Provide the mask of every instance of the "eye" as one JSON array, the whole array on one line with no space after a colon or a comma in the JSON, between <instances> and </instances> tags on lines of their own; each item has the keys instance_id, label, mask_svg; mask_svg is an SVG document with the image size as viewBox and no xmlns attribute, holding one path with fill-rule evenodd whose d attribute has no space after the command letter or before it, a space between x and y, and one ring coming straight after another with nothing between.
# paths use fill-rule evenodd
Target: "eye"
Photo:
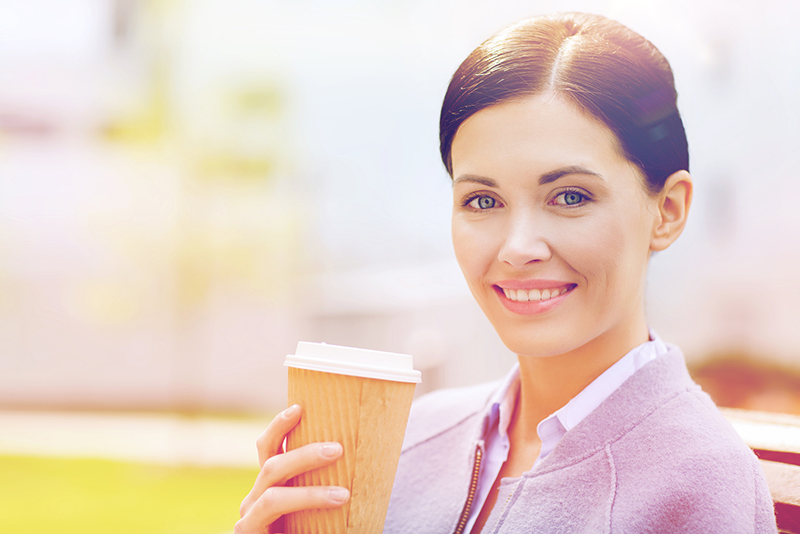
<instances>
[{"instance_id":1,"label":"eye","mask_svg":"<svg viewBox=\"0 0 800 534\"><path fill-rule=\"evenodd\" d=\"M551 203L555 205L570 206L577 206L590 200L587 195L578 191L569 190L561 193L556 196Z\"/></svg>"},{"instance_id":2,"label":"eye","mask_svg":"<svg viewBox=\"0 0 800 534\"><path fill-rule=\"evenodd\" d=\"M489 196L480 195L469 200L468 205L475 209L484 210L494 208L497 204L495 199Z\"/></svg>"}]
</instances>

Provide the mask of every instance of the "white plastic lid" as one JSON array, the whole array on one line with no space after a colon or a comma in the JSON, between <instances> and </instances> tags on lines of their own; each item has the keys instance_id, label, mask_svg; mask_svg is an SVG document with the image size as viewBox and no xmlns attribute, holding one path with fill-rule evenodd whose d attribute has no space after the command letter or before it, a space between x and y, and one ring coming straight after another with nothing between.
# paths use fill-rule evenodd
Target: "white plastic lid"
<instances>
[{"instance_id":1,"label":"white plastic lid","mask_svg":"<svg viewBox=\"0 0 800 534\"><path fill-rule=\"evenodd\" d=\"M285 366L315 371L393 381L415 383L421 383L421 372L413 369L413 359L410 355L325 344L323 343L299 342L295 354L286 356Z\"/></svg>"}]
</instances>

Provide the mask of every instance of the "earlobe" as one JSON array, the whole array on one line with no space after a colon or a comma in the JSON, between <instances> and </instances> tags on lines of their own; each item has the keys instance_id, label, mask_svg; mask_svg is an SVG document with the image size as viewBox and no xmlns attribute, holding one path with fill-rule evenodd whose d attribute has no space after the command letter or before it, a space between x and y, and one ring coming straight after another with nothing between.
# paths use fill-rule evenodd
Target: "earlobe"
<instances>
[{"instance_id":1,"label":"earlobe","mask_svg":"<svg viewBox=\"0 0 800 534\"><path fill-rule=\"evenodd\" d=\"M674 173L667 178L663 189L658 198L659 217L654 228L650 247L652 251L664 250L672 244L682 232L685 226L692 199L693 187L691 175L685 169Z\"/></svg>"}]
</instances>

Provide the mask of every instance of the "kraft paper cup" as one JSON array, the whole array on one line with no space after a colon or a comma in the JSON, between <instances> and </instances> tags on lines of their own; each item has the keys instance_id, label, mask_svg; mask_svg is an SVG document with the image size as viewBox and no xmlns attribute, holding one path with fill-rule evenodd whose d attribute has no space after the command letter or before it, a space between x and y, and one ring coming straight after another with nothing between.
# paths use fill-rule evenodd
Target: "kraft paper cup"
<instances>
[{"instance_id":1,"label":"kraft paper cup","mask_svg":"<svg viewBox=\"0 0 800 534\"><path fill-rule=\"evenodd\" d=\"M287 451L312 442L335 441L343 445L343 456L332 465L303 474L290 481L295 486L326 485L341 486L350 489L351 499L340 508L301 511L286 516L288 534L366 534L382 532L415 386L421 381L420 372L413 369L412 357L407 355L315 343L299 342L295 354L286 357L285 364L288 368L288 405L299 404L303 411L300 422L287 437Z\"/></svg>"}]
</instances>

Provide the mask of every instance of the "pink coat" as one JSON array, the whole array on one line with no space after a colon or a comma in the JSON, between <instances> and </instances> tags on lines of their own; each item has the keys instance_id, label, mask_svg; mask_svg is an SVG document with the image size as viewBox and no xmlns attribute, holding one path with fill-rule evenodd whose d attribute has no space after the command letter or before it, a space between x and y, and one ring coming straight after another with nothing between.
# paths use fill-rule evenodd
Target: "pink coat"
<instances>
[{"instance_id":1,"label":"pink coat","mask_svg":"<svg viewBox=\"0 0 800 534\"><path fill-rule=\"evenodd\" d=\"M584 420L566 434L549 456L519 478L502 480L496 505L484 528L483 533L593 533L649 533L756 534L777 532L770 494L758 461L706 394L690 379L681 350L671 345L667 353L639 370ZM413 406L384 530L385 534L444 534L454 532L467 500L477 450L481 445L495 384L439 391L420 398Z\"/></svg>"}]
</instances>

